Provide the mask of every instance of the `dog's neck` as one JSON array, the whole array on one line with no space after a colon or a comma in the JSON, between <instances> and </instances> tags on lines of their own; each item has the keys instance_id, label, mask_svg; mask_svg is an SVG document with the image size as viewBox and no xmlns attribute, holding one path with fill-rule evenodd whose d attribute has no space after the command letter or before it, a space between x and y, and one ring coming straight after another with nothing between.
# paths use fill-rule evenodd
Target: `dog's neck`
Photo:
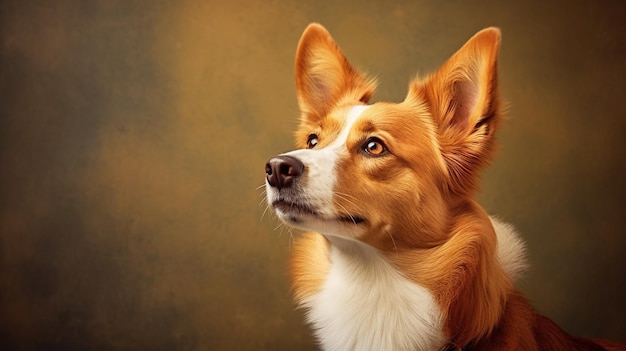
<instances>
[{"instance_id":1,"label":"dog's neck","mask_svg":"<svg viewBox=\"0 0 626 351\"><path fill-rule=\"evenodd\" d=\"M443 315L429 290L409 280L396 269L377 249L356 240L327 236L330 246L329 256L331 265L327 278L319 292L303 301L303 305L308 308L307 320L314 325L318 338L326 350L352 349L367 350L402 349L427 350L438 350L444 348L446 341L443 331Z\"/></svg>"},{"instance_id":2,"label":"dog's neck","mask_svg":"<svg viewBox=\"0 0 626 351\"><path fill-rule=\"evenodd\" d=\"M325 236L333 248L340 251L345 254L351 256L359 257L360 256L369 256L373 254L375 249L366 244L354 239L345 238L335 235L321 234Z\"/></svg>"},{"instance_id":3,"label":"dog's neck","mask_svg":"<svg viewBox=\"0 0 626 351\"><path fill-rule=\"evenodd\" d=\"M440 316L445 315L448 323L439 322L442 328L453 332L452 337L462 345L466 345L485 331L493 328L498 317L492 316L491 323L484 320L477 321L462 313L461 322L471 322L476 324L487 323L473 333L465 335L452 331L460 328L454 322L450 324L447 318L459 319L458 308L474 308L470 315L485 315L484 311L462 299L468 290L476 289L489 292L480 303L486 306L499 305L509 286L502 286L498 289L483 289L496 286L496 276L501 278L502 270L509 280L515 280L525 266L523 245L511 227L492 218L484 217L492 223L498 238L496 252L488 250L477 256L483 259L489 257L489 251L498 262L465 261L462 257L468 257L473 248L480 247L484 250L483 235L474 235L474 239L466 238L462 235L454 237L444 250L449 250L454 241L461 240L462 245L454 245L453 255L443 262L436 260L437 253L432 257L423 256L440 250L438 249L417 250L414 254L395 255L393 251L384 253L369 245L354 239L349 239L331 235L325 235L330 245L329 257L331 266L329 276L335 276L336 280L329 278L318 297L328 293L327 298L335 299L329 292L346 289L341 291L359 296L357 288L367 292L371 299L392 301L397 298L413 298L411 294L428 296L435 308L419 308L414 311L426 316L436 310ZM495 271L485 276L475 276L468 280L460 280L464 275L459 276L458 267L466 267L473 271L479 267L492 267ZM423 269L440 272L431 277L435 281L427 282L419 271L411 272L402 268L406 265L424 266L418 262L431 263ZM455 295L455 301L449 301L437 307L441 302L442 287L450 289L445 294ZM366 308L362 311L375 314L380 312L365 301L350 300L363 306L369 306L372 310ZM311 312L310 319L315 325L315 313ZM404 288L407 293L403 295L396 292ZM338 289L342 284L347 284L347 288ZM440 268L457 262L446 269ZM480 285L486 281L493 284ZM456 288L462 286L463 293ZM345 307L338 304L337 309ZM358 320L356 315L350 318ZM408 258L407 262L400 258ZM471 282L477 285L467 285ZM497 316L500 311L494 311Z\"/></svg>"}]
</instances>

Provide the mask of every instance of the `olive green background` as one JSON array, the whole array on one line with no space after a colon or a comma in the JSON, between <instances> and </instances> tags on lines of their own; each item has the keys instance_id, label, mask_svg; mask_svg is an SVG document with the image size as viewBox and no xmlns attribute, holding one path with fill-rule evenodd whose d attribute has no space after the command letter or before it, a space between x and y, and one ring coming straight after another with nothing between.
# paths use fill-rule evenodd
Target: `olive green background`
<instances>
[{"instance_id":1,"label":"olive green background","mask_svg":"<svg viewBox=\"0 0 626 351\"><path fill-rule=\"evenodd\" d=\"M626 104L626 4L621 1L483 1L208 1L44 0L0 2L0 347L4 350L302 350L315 348L300 312L292 304L286 277L286 259L292 234L268 214L263 215L264 162L271 156L290 149L298 112L293 81L293 58L300 33L311 20L325 24L354 64L378 76L381 84L373 100L402 100L411 76L435 69L479 29L493 24L503 30L500 66L501 89L510 104L509 118L499 134L501 149L497 159L483 177L481 201L489 211L515 224L527 240L532 268L520 284L539 310L574 334L626 340L626 165Z\"/></svg>"}]
</instances>

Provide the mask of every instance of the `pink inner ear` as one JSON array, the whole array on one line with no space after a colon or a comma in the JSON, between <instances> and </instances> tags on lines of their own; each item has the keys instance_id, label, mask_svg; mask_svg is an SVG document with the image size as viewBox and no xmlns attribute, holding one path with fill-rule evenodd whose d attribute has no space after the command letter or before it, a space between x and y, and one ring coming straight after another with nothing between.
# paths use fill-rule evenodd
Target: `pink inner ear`
<instances>
[{"instance_id":1,"label":"pink inner ear","mask_svg":"<svg viewBox=\"0 0 626 351\"><path fill-rule=\"evenodd\" d=\"M453 115L450 121L450 125L455 127L463 131L467 131L470 127L470 120L469 120L477 105L478 99L478 90L476 84L466 78L462 80L459 80L453 83L453 98L450 104L449 110L452 110Z\"/></svg>"},{"instance_id":2,"label":"pink inner ear","mask_svg":"<svg viewBox=\"0 0 626 351\"><path fill-rule=\"evenodd\" d=\"M311 90L309 93L313 99L312 103L318 105L315 107L320 108L324 106L328 106L331 102L330 95L330 89L322 80L317 77L312 77L311 82Z\"/></svg>"}]
</instances>

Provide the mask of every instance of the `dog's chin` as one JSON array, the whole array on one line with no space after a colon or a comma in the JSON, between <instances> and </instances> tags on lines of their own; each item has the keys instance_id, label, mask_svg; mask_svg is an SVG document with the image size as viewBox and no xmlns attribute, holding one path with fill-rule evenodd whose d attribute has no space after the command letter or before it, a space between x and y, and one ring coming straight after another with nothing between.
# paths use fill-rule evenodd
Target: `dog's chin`
<instances>
[{"instance_id":1,"label":"dog's chin","mask_svg":"<svg viewBox=\"0 0 626 351\"><path fill-rule=\"evenodd\" d=\"M278 218L286 224L299 229L310 231L314 231L326 234L340 234L344 232L360 231L360 228L364 226L367 222L363 216L347 214L331 215L322 213L309 205L292 203L283 200L279 200L272 203L272 206Z\"/></svg>"}]
</instances>

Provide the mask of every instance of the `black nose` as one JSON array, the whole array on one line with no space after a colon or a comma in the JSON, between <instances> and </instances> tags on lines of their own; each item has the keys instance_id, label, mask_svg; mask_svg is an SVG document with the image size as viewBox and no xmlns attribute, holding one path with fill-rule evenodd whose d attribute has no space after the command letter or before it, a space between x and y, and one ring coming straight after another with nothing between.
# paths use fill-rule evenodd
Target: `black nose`
<instances>
[{"instance_id":1,"label":"black nose","mask_svg":"<svg viewBox=\"0 0 626 351\"><path fill-rule=\"evenodd\" d=\"M304 169L304 164L296 158L289 156L278 156L270 159L266 164L265 168L266 174L266 178L270 186L280 189L291 186L293 179L299 177L302 173Z\"/></svg>"}]
</instances>

